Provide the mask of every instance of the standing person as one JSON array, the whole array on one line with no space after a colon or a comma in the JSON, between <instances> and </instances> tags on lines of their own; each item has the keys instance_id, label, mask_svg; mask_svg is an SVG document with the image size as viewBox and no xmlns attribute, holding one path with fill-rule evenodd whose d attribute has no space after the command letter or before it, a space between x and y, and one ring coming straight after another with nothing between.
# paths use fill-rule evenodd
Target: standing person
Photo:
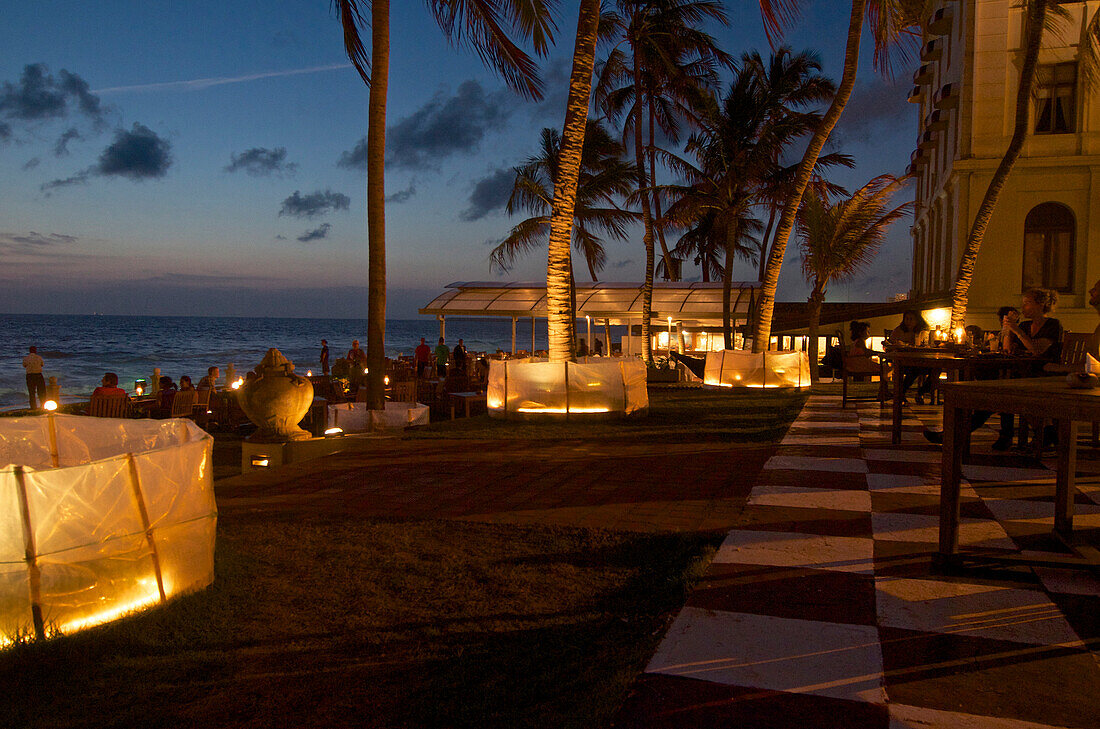
<instances>
[{"instance_id":1,"label":"standing person","mask_svg":"<svg viewBox=\"0 0 1100 729\"><path fill-rule=\"evenodd\" d=\"M456 346L453 351L453 356L455 364L455 368L458 372L465 373L467 368L467 350L463 343L463 339L460 338Z\"/></svg>"},{"instance_id":2,"label":"standing person","mask_svg":"<svg viewBox=\"0 0 1100 729\"><path fill-rule=\"evenodd\" d=\"M367 365L367 356L365 351L360 348L359 340L353 340L351 349L347 352L346 357L349 367L348 379L351 387L356 390L363 381L366 373L364 371Z\"/></svg>"},{"instance_id":3,"label":"standing person","mask_svg":"<svg viewBox=\"0 0 1100 729\"><path fill-rule=\"evenodd\" d=\"M432 352L424 337L421 337L420 344L415 348L414 353L416 369L416 374L418 378L424 377L426 371L431 367Z\"/></svg>"},{"instance_id":4,"label":"standing person","mask_svg":"<svg viewBox=\"0 0 1100 729\"><path fill-rule=\"evenodd\" d=\"M596 337L593 342L593 354L598 357L603 355L603 348L602 341Z\"/></svg>"},{"instance_id":5,"label":"standing person","mask_svg":"<svg viewBox=\"0 0 1100 729\"><path fill-rule=\"evenodd\" d=\"M322 373L324 376L328 376L330 371L330 358L328 345L326 339L321 339L320 362L322 369Z\"/></svg>"},{"instance_id":6,"label":"standing person","mask_svg":"<svg viewBox=\"0 0 1100 729\"><path fill-rule=\"evenodd\" d=\"M440 337L437 345L435 349L435 358L438 376L442 378L446 376L446 370L450 352L449 348L445 345L444 338Z\"/></svg>"},{"instance_id":7,"label":"standing person","mask_svg":"<svg viewBox=\"0 0 1100 729\"><path fill-rule=\"evenodd\" d=\"M220 369L216 366L210 366L207 371L207 375L201 378L196 389L216 391L216 383L220 375Z\"/></svg>"},{"instance_id":8,"label":"standing person","mask_svg":"<svg viewBox=\"0 0 1100 729\"><path fill-rule=\"evenodd\" d=\"M46 398L46 386L42 371L44 364L43 359L38 355L36 346L30 346L28 354L23 358L22 365L26 371L26 381L29 398L29 406L32 411L38 408L38 402L44 403Z\"/></svg>"}]
</instances>

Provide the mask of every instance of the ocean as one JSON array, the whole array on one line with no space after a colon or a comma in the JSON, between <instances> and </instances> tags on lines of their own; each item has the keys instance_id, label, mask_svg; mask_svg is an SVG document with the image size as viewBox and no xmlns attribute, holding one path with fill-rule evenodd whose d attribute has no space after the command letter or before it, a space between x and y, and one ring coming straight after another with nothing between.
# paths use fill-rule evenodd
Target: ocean
<instances>
[{"instance_id":1,"label":"ocean","mask_svg":"<svg viewBox=\"0 0 1100 729\"><path fill-rule=\"evenodd\" d=\"M366 319L355 319L125 316L0 314L0 410L27 406L27 398L22 358L32 344L45 361L43 375L57 377L63 403L87 398L108 370L119 374L120 386L131 391L137 378L151 379L155 366L175 381L186 374L196 383L210 365L219 365L224 382L227 365L232 362L241 374L257 365L270 347L277 348L293 362L300 375L311 369L319 372L320 339L328 340L332 361L343 355L357 338L366 349ZM511 349L511 319L454 318L446 320L446 341L452 347L460 337L471 352ZM435 318L387 320L387 356L410 355L422 336L434 347L440 332ZM517 321L517 348L526 349L531 346L531 319ZM535 321L535 348L547 349L546 319Z\"/></svg>"}]
</instances>

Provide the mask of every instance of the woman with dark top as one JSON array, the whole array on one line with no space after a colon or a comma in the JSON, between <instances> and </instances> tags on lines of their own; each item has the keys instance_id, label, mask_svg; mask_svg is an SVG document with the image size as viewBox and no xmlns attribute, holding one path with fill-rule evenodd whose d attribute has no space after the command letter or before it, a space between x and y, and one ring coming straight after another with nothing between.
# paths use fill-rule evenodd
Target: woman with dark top
<instances>
[{"instance_id":1,"label":"woman with dark top","mask_svg":"<svg viewBox=\"0 0 1100 729\"><path fill-rule=\"evenodd\" d=\"M903 313L903 318L900 324L890 332L887 343L898 348L926 346L928 338L929 326L917 310L908 310ZM902 382L902 389L903 397L917 377L923 377L922 382L918 389L917 400L918 404L924 404L924 400L933 387L937 371L930 369L912 369L904 375Z\"/></svg>"},{"instance_id":2,"label":"woman with dark top","mask_svg":"<svg viewBox=\"0 0 1100 729\"><path fill-rule=\"evenodd\" d=\"M997 340L1001 343L1001 351L1012 354L1029 355L1041 359L1027 376L1042 376L1044 363L1059 361L1061 355L1062 327L1058 320L1047 316L1057 303L1057 292L1048 289L1032 288L1023 292L1021 309L1027 320L1017 324L1014 320L1012 307L1004 307L998 312L1002 318L1002 330L1007 334ZM1014 432L1014 418L1012 413L1000 413L1001 423L998 437L992 446L993 450L1004 451L1010 449ZM985 423L992 413L988 411L973 411L970 426L972 432ZM1055 441L1055 431L1051 425L1042 429L1042 447L1052 446ZM942 443L943 432L925 430L925 437L935 443Z\"/></svg>"}]
</instances>

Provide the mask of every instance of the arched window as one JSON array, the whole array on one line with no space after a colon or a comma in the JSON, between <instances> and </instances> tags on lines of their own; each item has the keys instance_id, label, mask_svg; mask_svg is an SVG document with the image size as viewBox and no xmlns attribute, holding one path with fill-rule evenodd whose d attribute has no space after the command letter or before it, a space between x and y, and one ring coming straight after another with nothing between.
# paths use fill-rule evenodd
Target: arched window
<instances>
[{"instance_id":1,"label":"arched window","mask_svg":"<svg viewBox=\"0 0 1100 729\"><path fill-rule=\"evenodd\" d=\"M1025 220L1022 287L1026 289L1032 287L1048 288L1070 293L1073 285L1073 271L1075 223L1072 211L1064 205L1050 202L1038 205L1029 212Z\"/></svg>"}]
</instances>

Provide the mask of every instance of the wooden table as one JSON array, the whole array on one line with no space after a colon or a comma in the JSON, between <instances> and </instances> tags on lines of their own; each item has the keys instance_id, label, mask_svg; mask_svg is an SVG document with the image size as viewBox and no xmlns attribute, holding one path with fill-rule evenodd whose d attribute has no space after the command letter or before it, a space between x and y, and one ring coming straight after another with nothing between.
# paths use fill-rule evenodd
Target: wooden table
<instances>
[{"instance_id":1,"label":"wooden table","mask_svg":"<svg viewBox=\"0 0 1100 729\"><path fill-rule=\"evenodd\" d=\"M1053 555L1048 559L1010 555L997 560L1064 566L1100 566L1100 553L1093 547L1072 545L1072 528L1077 430L1077 421L1100 420L1100 390L1070 389L1062 377L950 383L944 386L944 436L942 457L939 544L939 560L941 564L958 562L958 536L960 513L961 462L970 442L969 412L975 410L1006 412L1056 421L1059 437L1054 514L1054 532L1068 545L1076 546L1080 558Z\"/></svg>"},{"instance_id":2,"label":"wooden table","mask_svg":"<svg viewBox=\"0 0 1100 729\"><path fill-rule=\"evenodd\" d=\"M486 400L486 392L456 392L454 393L449 393L448 396L450 403L450 408L451 420L455 419L456 403L463 402L466 418L470 418L470 410L471 404L479 402L484 403Z\"/></svg>"},{"instance_id":3,"label":"wooden table","mask_svg":"<svg viewBox=\"0 0 1100 729\"><path fill-rule=\"evenodd\" d=\"M881 355L881 359L894 365L893 384L891 441L896 445L901 443L901 427L903 398L902 384L906 369L947 371L949 380L972 380L980 372L999 371L1029 371L1042 361L1038 358L991 354L961 354L949 351L911 348L894 350Z\"/></svg>"}]
</instances>

